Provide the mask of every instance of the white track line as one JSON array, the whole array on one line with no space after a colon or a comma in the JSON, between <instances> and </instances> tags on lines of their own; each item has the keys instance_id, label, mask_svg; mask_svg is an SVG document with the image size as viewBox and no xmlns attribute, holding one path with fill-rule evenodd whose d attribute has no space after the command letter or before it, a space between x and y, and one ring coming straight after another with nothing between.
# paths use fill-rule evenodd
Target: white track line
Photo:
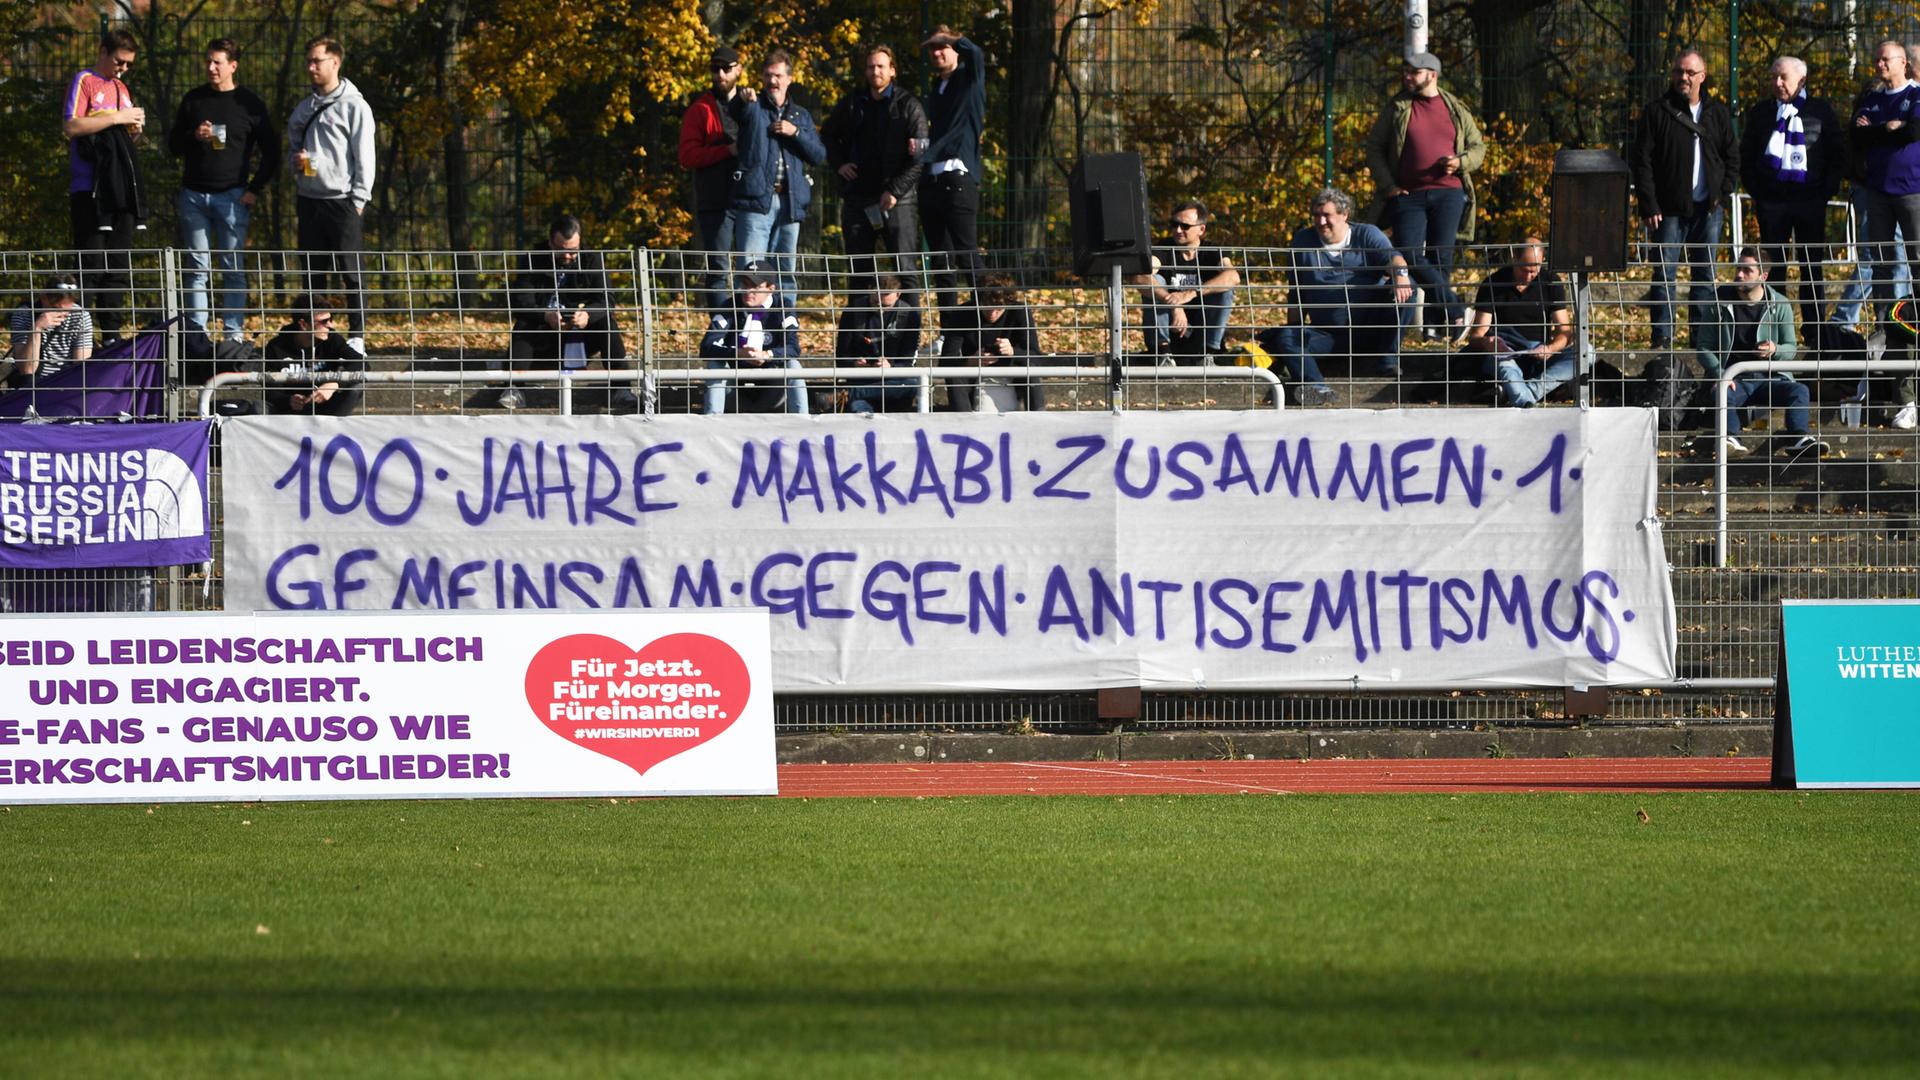
<instances>
[{"instance_id":1,"label":"white track line","mask_svg":"<svg viewBox=\"0 0 1920 1080\"><path fill-rule=\"evenodd\" d=\"M1180 783L1211 784L1243 791L1259 791L1264 793L1294 795L1299 792L1285 789L1266 787L1252 784L1187 777L1168 776L1156 774L1048 763L1020 762L1019 767L1056 769L1069 772L1077 772Z\"/></svg>"}]
</instances>

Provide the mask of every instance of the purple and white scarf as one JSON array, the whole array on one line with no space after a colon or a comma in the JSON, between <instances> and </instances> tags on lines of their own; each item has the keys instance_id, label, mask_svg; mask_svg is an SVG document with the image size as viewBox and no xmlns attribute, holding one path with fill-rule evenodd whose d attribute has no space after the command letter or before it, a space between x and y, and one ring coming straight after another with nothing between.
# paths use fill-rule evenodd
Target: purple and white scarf
<instances>
[{"instance_id":1,"label":"purple and white scarf","mask_svg":"<svg viewBox=\"0 0 1920 1080\"><path fill-rule=\"evenodd\" d=\"M1768 166L1781 181L1799 183L1807 180L1807 152L1805 134L1800 114L1800 107L1807 98L1803 90L1790 101L1778 104L1774 129L1765 148L1765 156Z\"/></svg>"}]
</instances>

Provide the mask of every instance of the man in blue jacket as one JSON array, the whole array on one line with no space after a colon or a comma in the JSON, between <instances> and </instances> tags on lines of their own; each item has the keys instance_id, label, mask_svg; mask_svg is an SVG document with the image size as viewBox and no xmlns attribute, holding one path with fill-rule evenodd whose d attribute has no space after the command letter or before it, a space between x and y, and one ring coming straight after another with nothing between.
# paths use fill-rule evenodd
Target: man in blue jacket
<instances>
[{"instance_id":1,"label":"man in blue jacket","mask_svg":"<svg viewBox=\"0 0 1920 1080\"><path fill-rule=\"evenodd\" d=\"M943 24L922 43L933 75L925 102L929 125L929 143L922 157L925 169L920 182L921 215L928 251L946 253L947 271L939 300L943 312L955 306L955 288L972 288L981 266L978 235L981 166L979 151L985 116L985 54L978 45Z\"/></svg>"},{"instance_id":2,"label":"man in blue jacket","mask_svg":"<svg viewBox=\"0 0 1920 1080\"><path fill-rule=\"evenodd\" d=\"M751 90L743 91L751 105L743 112L739 179L735 180L731 205L736 221L734 238L737 249L751 260L771 254L776 257L781 297L790 309L798 302L792 267L800 229L811 207L812 183L805 169L825 163L827 152L808 110L790 99L789 91L793 80L791 58L785 50L775 49L768 56L762 68L764 92L756 97Z\"/></svg>"}]
</instances>

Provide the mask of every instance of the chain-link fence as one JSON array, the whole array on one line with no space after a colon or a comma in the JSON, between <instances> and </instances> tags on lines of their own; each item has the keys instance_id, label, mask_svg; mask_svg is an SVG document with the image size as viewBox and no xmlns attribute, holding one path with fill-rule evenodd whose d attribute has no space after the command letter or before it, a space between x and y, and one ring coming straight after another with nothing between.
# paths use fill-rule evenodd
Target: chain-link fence
<instances>
[{"instance_id":1,"label":"chain-link fence","mask_svg":"<svg viewBox=\"0 0 1920 1080\"><path fill-rule=\"evenodd\" d=\"M435 414L703 412L716 382L728 389L720 408L833 414L934 409L1494 408L1648 404L1660 408L1659 511L1679 610L1681 685L1613 695L1614 718L1718 721L1770 716L1780 599L1911 597L1920 584L1920 432L1914 407L1912 317L1864 295L1851 248L1796 250L1784 261L1821 269L1805 292L1786 270L1775 283L1794 339L1777 372L1731 365L1761 359L1753 343L1716 336L1758 279L1729 248L1713 247L1696 283L1684 266L1671 298L1650 294L1652 250L1640 248L1634 270L1592 280L1585 311L1546 275L1532 280L1547 314L1531 329L1505 322L1488 278L1540 260L1536 249L1481 246L1458 251L1458 323L1433 295L1350 297L1350 323L1377 331L1310 337L1289 277L1294 251L1232 247L1201 283L1234 271L1211 310L1173 273L1125 280L1117 293L1077 281L1041 252L1003 254L943 308L949 268L921 257L875 266L842 256L809 255L746 270L705 253L635 249L583 253L568 287L552 288L553 252L366 252L365 360L328 375L309 360L326 314L301 297L328 294L296 252L247 252L241 334L221 335L213 306L201 318L215 329L198 359L185 259L175 250L137 253L126 292L128 324L176 321L159 333L171 380L147 416L270 411ZM1565 722L1568 706L1552 694L1466 691L1423 695L1149 695L1142 722L1171 725L1494 723ZM782 704L784 729L1043 726L1096 723L1091 695L795 699ZM223 600L218 557L212 566L166 573L130 591L122 575L94 575L87 583L11 578L11 609L218 609ZM710 340L747 306L791 316L793 366L757 376ZM33 312L77 254L0 254L0 305ZM326 383L361 391L336 410L310 399ZM1658 307L1674 321L1674 346L1652 348ZM1892 255L1879 266L1886 292L1904 292ZM1577 363L1581 336L1591 345L1591 364Z\"/></svg>"}]
</instances>

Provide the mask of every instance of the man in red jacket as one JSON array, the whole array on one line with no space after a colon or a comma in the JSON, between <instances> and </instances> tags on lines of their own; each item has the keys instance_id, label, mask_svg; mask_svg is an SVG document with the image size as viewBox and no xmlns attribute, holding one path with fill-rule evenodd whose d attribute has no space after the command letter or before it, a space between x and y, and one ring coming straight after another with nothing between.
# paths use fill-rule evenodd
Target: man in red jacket
<instances>
[{"instance_id":1,"label":"man in red jacket","mask_svg":"<svg viewBox=\"0 0 1920 1080\"><path fill-rule=\"evenodd\" d=\"M678 149L679 164L693 173L695 232L695 248L710 252L724 252L732 247L732 218L728 208L737 165L738 107L745 102L737 88L742 69L738 53L730 47L721 46L713 51L710 64L712 89L700 95L684 115Z\"/></svg>"}]
</instances>

